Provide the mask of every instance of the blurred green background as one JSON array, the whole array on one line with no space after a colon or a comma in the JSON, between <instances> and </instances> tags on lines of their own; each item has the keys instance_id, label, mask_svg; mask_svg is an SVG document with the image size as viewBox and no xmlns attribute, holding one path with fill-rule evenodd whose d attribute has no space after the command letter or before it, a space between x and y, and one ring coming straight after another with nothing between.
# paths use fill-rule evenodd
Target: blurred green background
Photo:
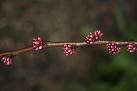
<instances>
[{"instance_id":1,"label":"blurred green background","mask_svg":"<svg viewBox=\"0 0 137 91\"><path fill-rule=\"evenodd\" d=\"M34 36L38 35L42 37L45 41L67 41L71 40L75 41L79 41L83 40L85 35L90 31L94 31L99 28L104 34L104 38L111 40L137 40L137 4L137 0L0 0L0 52L26 47L31 45L31 40ZM63 54L63 48L52 48L46 49L36 53L30 52L20 55L14 58L14 63L10 66L6 66L0 63L0 91L137 91L137 58L136 54L131 54L127 52L126 47L118 54L113 56L107 53L104 46L89 46L87 47L81 47L77 49L76 55L65 57Z\"/></svg>"}]
</instances>

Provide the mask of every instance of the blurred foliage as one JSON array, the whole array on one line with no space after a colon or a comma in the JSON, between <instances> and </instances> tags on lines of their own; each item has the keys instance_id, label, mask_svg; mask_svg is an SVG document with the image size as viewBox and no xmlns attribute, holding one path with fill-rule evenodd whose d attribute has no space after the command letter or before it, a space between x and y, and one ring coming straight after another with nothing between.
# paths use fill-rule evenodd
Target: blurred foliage
<instances>
[{"instance_id":1,"label":"blurred foliage","mask_svg":"<svg viewBox=\"0 0 137 91\"><path fill-rule=\"evenodd\" d=\"M0 52L21 48L31 45L31 38L37 35L41 36L46 41L68 41L66 40L79 41L84 40L84 36L89 32L98 29L102 30L104 34L104 39L113 40L137 40L137 25L136 0L1 0L0 3ZM0 63L0 91L137 91L137 58L136 54L131 54L126 51L126 48L123 48L122 52L116 55L111 55L106 52L105 46L90 46L88 47L82 47L77 49L77 54L66 58L63 54L63 48L51 48L43 50L37 53L31 52L15 57L13 65L9 66L5 66Z\"/></svg>"}]
</instances>

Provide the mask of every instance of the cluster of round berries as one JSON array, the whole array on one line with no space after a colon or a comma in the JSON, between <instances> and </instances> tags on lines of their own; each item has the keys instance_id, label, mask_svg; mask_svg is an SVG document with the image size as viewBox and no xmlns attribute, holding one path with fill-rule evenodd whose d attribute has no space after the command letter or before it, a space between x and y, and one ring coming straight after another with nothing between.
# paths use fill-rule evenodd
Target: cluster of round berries
<instances>
[{"instance_id":1,"label":"cluster of round berries","mask_svg":"<svg viewBox=\"0 0 137 91\"><path fill-rule=\"evenodd\" d=\"M43 44L44 44L41 37L36 37L32 39L32 46L35 51L41 50L43 48ZM64 44L64 53L66 56L71 55L74 53L74 46L70 44Z\"/></svg>"},{"instance_id":2,"label":"cluster of round berries","mask_svg":"<svg viewBox=\"0 0 137 91\"><path fill-rule=\"evenodd\" d=\"M8 56L4 56L1 58L1 62L6 65L11 65L13 60L12 61L12 57Z\"/></svg>"},{"instance_id":3,"label":"cluster of round berries","mask_svg":"<svg viewBox=\"0 0 137 91\"><path fill-rule=\"evenodd\" d=\"M99 40L99 38L100 40L103 35L103 33L99 30L98 30L94 32L90 32L86 37L85 42L88 44L94 44L94 42ZM110 54L114 54L119 53L121 49L120 47L121 46L112 41L111 41L107 43L106 42L106 47L107 49ZM137 52L137 45L135 43L131 42L129 42L127 46L127 48L130 53Z\"/></svg>"},{"instance_id":4,"label":"cluster of round berries","mask_svg":"<svg viewBox=\"0 0 137 91\"><path fill-rule=\"evenodd\" d=\"M121 49L120 46L121 45L119 45L114 42L108 42L106 45L108 50L110 54L114 54L119 53ZM127 45L127 51L131 53L133 53L137 52L137 45L135 43L131 42L130 41Z\"/></svg>"},{"instance_id":5,"label":"cluster of round berries","mask_svg":"<svg viewBox=\"0 0 137 91\"><path fill-rule=\"evenodd\" d=\"M102 39L100 38L104 35L103 34L100 30L98 30L94 32L91 32L86 36L85 41L87 44L92 44L96 41L100 39Z\"/></svg>"},{"instance_id":6,"label":"cluster of round berries","mask_svg":"<svg viewBox=\"0 0 137 91\"><path fill-rule=\"evenodd\" d=\"M106 45L107 48L110 54L114 54L119 53L121 48L114 42L108 42Z\"/></svg>"},{"instance_id":7,"label":"cluster of round berries","mask_svg":"<svg viewBox=\"0 0 137 91\"><path fill-rule=\"evenodd\" d=\"M38 36L38 37L33 38L32 41L32 46L35 51L41 50L43 47L43 42L42 38Z\"/></svg>"},{"instance_id":8,"label":"cluster of round berries","mask_svg":"<svg viewBox=\"0 0 137 91\"><path fill-rule=\"evenodd\" d=\"M131 42L129 42L127 46L128 50L130 53L137 52L137 45L135 43Z\"/></svg>"},{"instance_id":9,"label":"cluster of round berries","mask_svg":"<svg viewBox=\"0 0 137 91\"><path fill-rule=\"evenodd\" d=\"M66 56L74 54L74 46L70 44L65 44L64 47L64 53Z\"/></svg>"},{"instance_id":10,"label":"cluster of round berries","mask_svg":"<svg viewBox=\"0 0 137 91\"><path fill-rule=\"evenodd\" d=\"M103 33L99 30L98 30L94 32L91 32L86 36L85 41L86 44L90 45L95 44L93 43L97 41L100 40L103 35ZM119 53L121 48L120 49L120 44L119 46L116 42L112 41L110 41L106 43L106 47L108 51L110 54L114 54ZM42 38L38 36L38 37L33 38L32 41L32 46L35 52L36 51L43 49L44 45ZM75 53L75 45L65 43L64 46L64 53L66 56L71 55ZM130 53L137 52L137 46L134 42L130 42L127 44L127 48ZM6 65L8 65L12 64L12 56L4 56L1 58L1 62Z\"/></svg>"}]
</instances>

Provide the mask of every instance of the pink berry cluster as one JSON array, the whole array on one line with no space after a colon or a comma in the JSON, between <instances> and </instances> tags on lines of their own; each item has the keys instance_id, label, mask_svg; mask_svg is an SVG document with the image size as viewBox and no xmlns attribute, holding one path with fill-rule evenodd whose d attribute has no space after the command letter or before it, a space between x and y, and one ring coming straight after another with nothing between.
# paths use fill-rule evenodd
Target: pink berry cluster
<instances>
[{"instance_id":1,"label":"pink berry cluster","mask_svg":"<svg viewBox=\"0 0 137 91\"><path fill-rule=\"evenodd\" d=\"M127 47L129 52L131 53L136 52L137 52L137 47L135 43L131 42L129 43L128 43Z\"/></svg>"},{"instance_id":2,"label":"pink berry cluster","mask_svg":"<svg viewBox=\"0 0 137 91\"><path fill-rule=\"evenodd\" d=\"M114 54L119 53L121 48L114 42L108 42L106 45L107 48L109 53L112 54Z\"/></svg>"},{"instance_id":3,"label":"pink berry cluster","mask_svg":"<svg viewBox=\"0 0 137 91\"><path fill-rule=\"evenodd\" d=\"M38 36L38 37L33 38L32 41L32 46L35 51L41 50L43 47L43 42L42 38Z\"/></svg>"},{"instance_id":4,"label":"pink berry cluster","mask_svg":"<svg viewBox=\"0 0 137 91\"><path fill-rule=\"evenodd\" d=\"M98 30L94 32L91 32L86 36L85 41L87 44L92 44L96 41L100 39L103 35L103 33L99 30Z\"/></svg>"},{"instance_id":5,"label":"pink berry cluster","mask_svg":"<svg viewBox=\"0 0 137 91\"><path fill-rule=\"evenodd\" d=\"M11 65L13 60L12 59L10 56L4 56L1 58L1 62L6 65Z\"/></svg>"},{"instance_id":6,"label":"pink berry cluster","mask_svg":"<svg viewBox=\"0 0 137 91\"><path fill-rule=\"evenodd\" d=\"M32 46L35 51L41 50L43 47L43 42L41 37L36 37L32 39ZM64 44L64 53L66 56L71 55L74 53L74 47L70 44Z\"/></svg>"},{"instance_id":7,"label":"pink berry cluster","mask_svg":"<svg viewBox=\"0 0 137 91\"><path fill-rule=\"evenodd\" d=\"M66 56L71 55L74 53L74 46L70 44L64 44L64 53Z\"/></svg>"}]
</instances>

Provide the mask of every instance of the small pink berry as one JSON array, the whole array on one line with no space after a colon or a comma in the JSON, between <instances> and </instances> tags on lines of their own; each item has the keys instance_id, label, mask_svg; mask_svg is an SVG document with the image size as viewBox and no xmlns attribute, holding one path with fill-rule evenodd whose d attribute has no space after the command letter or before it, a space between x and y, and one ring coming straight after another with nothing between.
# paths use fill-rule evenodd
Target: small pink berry
<instances>
[{"instance_id":1,"label":"small pink berry","mask_svg":"<svg viewBox=\"0 0 137 91\"><path fill-rule=\"evenodd\" d=\"M3 56L1 59L2 63L6 65L11 65L12 63L12 58L8 56Z\"/></svg>"},{"instance_id":2,"label":"small pink berry","mask_svg":"<svg viewBox=\"0 0 137 91\"><path fill-rule=\"evenodd\" d=\"M35 51L41 50L43 47L43 42L42 38L38 36L38 37L33 38L32 41L32 46Z\"/></svg>"},{"instance_id":3,"label":"small pink berry","mask_svg":"<svg viewBox=\"0 0 137 91\"><path fill-rule=\"evenodd\" d=\"M74 53L74 46L73 46L70 44L64 44L64 53L66 56L71 55Z\"/></svg>"},{"instance_id":4,"label":"small pink berry","mask_svg":"<svg viewBox=\"0 0 137 91\"><path fill-rule=\"evenodd\" d=\"M121 48L119 47L118 46L115 42L108 42L106 45L107 48L110 54L114 54L119 53Z\"/></svg>"},{"instance_id":5,"label":"small pink berry","mask_svg":"<svg viewBox=\"0 0 137 91\"><path fill-rule=\"evenodd\" d=\"M103 34L100 30L98 30L92 33L91 31L86 37L85 42L88 44L93 44L93 43L101 38Z\"/></svg>"},{"instance_id":6,"label":"small pink berry","mask_svg":"<svg viewBox=\"0 0 137 91\"><path fill-rule=\"evenodd\" d=\"M129 52L132 53L137 51L137 47L136 47L135 43L131 42L129 43L128 43L127 47Z\"/></svg>"}]
</instances>

